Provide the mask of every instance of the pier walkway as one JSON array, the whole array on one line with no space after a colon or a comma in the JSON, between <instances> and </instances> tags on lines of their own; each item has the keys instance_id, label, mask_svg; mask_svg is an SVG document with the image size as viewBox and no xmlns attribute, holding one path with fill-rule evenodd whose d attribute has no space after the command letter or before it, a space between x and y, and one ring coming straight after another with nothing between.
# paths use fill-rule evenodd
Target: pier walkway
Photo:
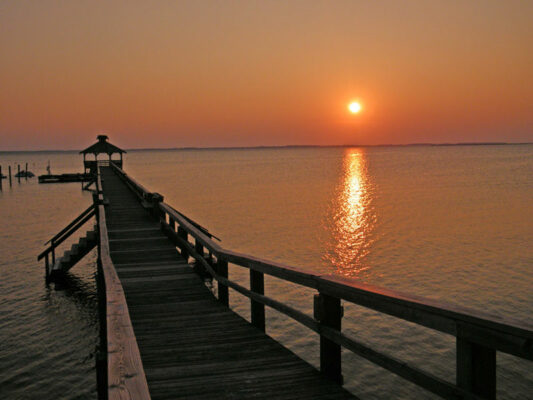
<instances>
[{"instance_id":1,"label":"pier walkway","mask_svg":"<svg viewBox=\"0 0 533 400\"><path fill-rule=\"evenodd\" d=\"M529 361L533 361L533 327L520 321L491 315L450 304L364 284L357 280L332 274L320 274L236 252L222 247L208 231L164 202L163 196L149 191L123 170L120 163L94 161L93 183L96 187L92 205L46 243L47 247L37 258L44 259L47 280L58 279L96 245L98 249L97 285L99 298L100 342L96 358L99 399L346 399L355 397L343 388L343 375L357 371L342 371L342 349L349 351L444 399L496 399L497 353L505 353ZM354 304L455 337L456 379L452 382L371 347L342 331L343 307L341 302ZM315 369L266 334L265 306L278 311L317 334L320 339L320 370ZM265 293L265 277L274 277L282 289L286 283L311 289L312 316ZM57 248L94 217L98 225L61 257L55 258ZM233 312L229 307L230 289L250 299L250 322ZM249 282L232 279L227 272L229 265L249 271ZM216 290L212 291L203 283L205 278L211 279ZM516 379L529 379L525 374Z\"/></svg>"},{"instance_id":2,"label":"pier walkway","mask_svg":"<svg viewBox=\"0 0 533 400\"><path fill-rule=\"evenodd\" d=\"M149 390L152 399L179 399L183 398L206 399L224 398L239 399L348 399L354 397L337 384L323 376L314 368L216 300L199 276L178 252L174 243L161 231L160 224L140 203L139 199L109 167L101 168L103 196L108 204L105 209L111 258L123 287Z\"/></svg>"}]
</instances>

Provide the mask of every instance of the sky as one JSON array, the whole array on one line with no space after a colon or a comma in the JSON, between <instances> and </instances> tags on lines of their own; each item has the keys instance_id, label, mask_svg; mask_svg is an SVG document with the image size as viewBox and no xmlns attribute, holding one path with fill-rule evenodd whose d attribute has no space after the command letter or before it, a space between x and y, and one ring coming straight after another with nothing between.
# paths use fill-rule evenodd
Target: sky
<instances>
[{"instance_id":1,"label":"sky","mask_svg":"<svg viewBox=\"0 0 533 400\"><path fill-rule=\"evenodd\" d=\"M97 134L106 133L112 142L124 148L377 144L481 142L533 142L533 1L457 1L453 0L395 1L156 1L118 0L98 1L0 0L0 150L82 149L93 143ZM355 99L363 105L360 113L351 115L346 106Z\"/></svg>"}]
</instances>

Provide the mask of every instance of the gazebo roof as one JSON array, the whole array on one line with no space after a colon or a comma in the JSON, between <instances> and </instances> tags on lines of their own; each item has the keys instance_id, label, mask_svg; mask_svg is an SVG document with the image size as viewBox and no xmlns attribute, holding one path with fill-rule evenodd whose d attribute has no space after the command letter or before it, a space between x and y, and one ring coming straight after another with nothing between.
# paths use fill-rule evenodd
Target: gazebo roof
<instances>
[{"instance_id":1,"label":"gazebo roof","mask_svg":"<svg viewBox=\"0 0 533 400\"><path fill-rule=\"evenodd\" d=\"M126 153L126 151L121 149L114 145L108 142L108 136L104 135L97 135L98 142L92 145L84 150L80 151L80 154L95 154L95 155L103 153L110 155L116 153Z\"/></svg>"}]
</instances>

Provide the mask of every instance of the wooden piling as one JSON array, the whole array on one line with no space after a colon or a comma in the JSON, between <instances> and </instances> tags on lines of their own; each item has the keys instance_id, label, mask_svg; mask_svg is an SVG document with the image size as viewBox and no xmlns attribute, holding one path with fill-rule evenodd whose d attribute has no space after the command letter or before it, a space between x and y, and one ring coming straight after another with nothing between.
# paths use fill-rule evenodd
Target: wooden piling
<instances>
[{"instance_id":1,"label":"wooden piling","mask_svg":"<svg viewBox=\"0 0 533 400\"><path fill-rule=\"evenodd\" d=\"M2 168L0 164L0 166L0 192L2 189L3 181Z\"/></svg>"},{"instance_id":2,"label":"wooden piling","mask_svg":"<svg viewBox=\"0 0 533 400\"><path fill-rule=\"evenodd\" d=\"M8 167L9 171L9 183L11 187L12 185L12 177L11 166Z\"/></svg>"},{"instance_id":3,"label":"wooden piling","mask_svg":"<svg viewBox=\"0 0 533 400\"><path fill-rule=\"evenodd\" d=\"M28 178L28 163L25 163L25 177L27 181Z\"/></svg>"},{"instance_id":4,"label":"wooden piling","mask_svg":"<svg viewBox=\"0 0 533 400\"><path fill-rule=\"evenodd\" d=\"M19 184L20 182L20 164L17 164L18 171L17 176Z\"/></svg>"}]
</instances>

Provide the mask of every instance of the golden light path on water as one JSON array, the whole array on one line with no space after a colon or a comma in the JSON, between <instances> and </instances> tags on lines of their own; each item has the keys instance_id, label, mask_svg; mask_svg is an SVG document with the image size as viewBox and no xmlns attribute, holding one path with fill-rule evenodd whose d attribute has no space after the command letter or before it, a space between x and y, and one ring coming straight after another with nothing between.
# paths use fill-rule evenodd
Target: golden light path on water
<instances>
[{"instance_id":1,"label":"golden light path on water","mask_svg":"<svg viewBox=\"0 0 533 400\"><path fill-rule=\"evenodd\" d=\"M369 267L364 263L373 242L373 233L376 222L376 216L372 204L372 186L368 175L366 154L364 149L351 148L346 150L344 156L341 182L338 188L331 215L332 219L331 229L333 242L326 254L326 258L336 269L338 273L344 275L355 276Z\"/></svg>"}]
</instances>

